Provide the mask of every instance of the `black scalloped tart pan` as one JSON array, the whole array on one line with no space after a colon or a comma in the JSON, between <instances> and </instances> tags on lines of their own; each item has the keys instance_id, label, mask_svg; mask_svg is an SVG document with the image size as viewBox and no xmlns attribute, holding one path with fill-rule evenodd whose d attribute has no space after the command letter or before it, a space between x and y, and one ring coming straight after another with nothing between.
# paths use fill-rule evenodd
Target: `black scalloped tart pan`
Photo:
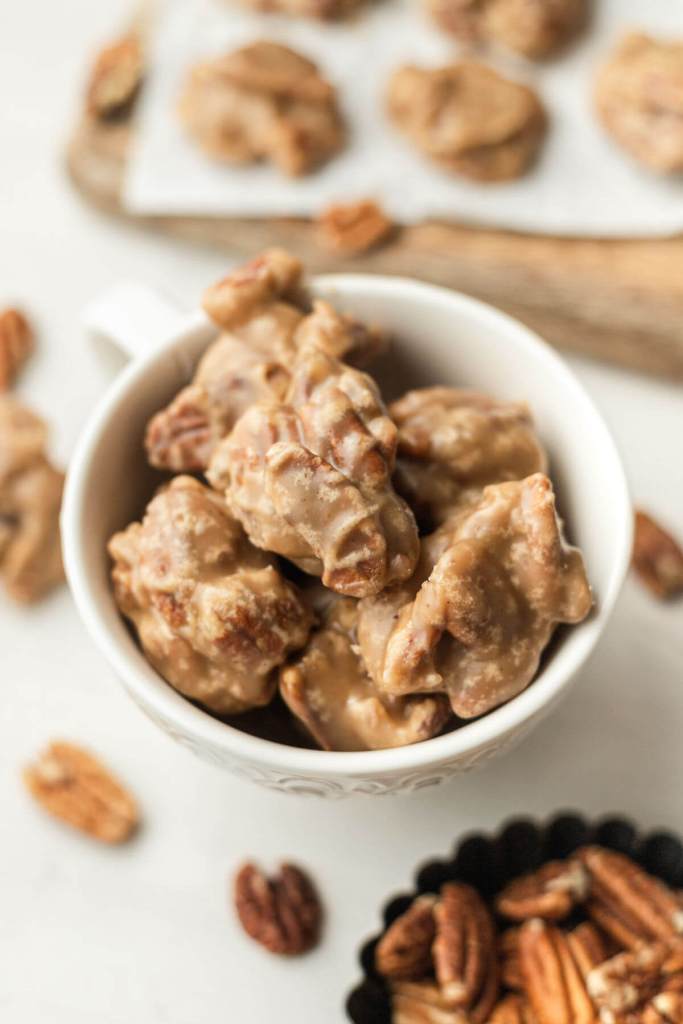
<instances>
[{"instance_id":1,"label":"black scalloped tart pan","mask_svg":"<svg viewBox=\"0 0 683 1024\"><path fill-rule=\"evenodd\" d=\"M512 819L495 835L472 833L458 843L451 859L437 859L426 862L416 871L414 891L395 895L382 907L383 929L364 944L359 957L364 978L349 995L346 1005L348 1018L356 1024L391 1024L391 1010L388 989L374 967L375 948L384 931L410 904L418 894L436 893L445 882L462 881L471 884L489 901L513 877L534 869L547 860L564 858L586 843L595 843L628 855L648 871L675 888L683 888L683 843L673 834L663 831L641 834L629 819L615 816L592 822L575 813L561 813L543 825L526 818Z\"/></svg>"}]
</instances>

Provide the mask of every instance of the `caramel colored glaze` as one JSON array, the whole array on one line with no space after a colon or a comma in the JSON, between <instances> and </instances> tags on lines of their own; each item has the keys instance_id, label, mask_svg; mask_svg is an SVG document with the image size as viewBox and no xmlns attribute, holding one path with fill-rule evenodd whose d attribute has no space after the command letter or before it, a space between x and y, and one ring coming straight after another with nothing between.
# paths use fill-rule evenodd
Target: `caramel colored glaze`
<instances>
[{"instance_id":1,"label":"caramel colored glaze","mask_svg":"<svg viewBox=\"0 0 683 1024\"><path fill-rule=\"evenodd\" d=\"M387 339L383 333L337 313L326 301L316 301L308 314L304 308L306 301L301 289L301 263L284 251L272 249L224 278L205 291L204 308L221 332L217 340L209 346L198 365L191 383L179 392L168 406L152 417L146 432L145 445L151 465L174 472L205 471L218 444L226 437L242 414L259 401L282 401L289 386L291 372L298 350L311 343L334 356L363 366L383 351Z\"/></svg>"},{"instance_id":2,"label":"caramel colored glaze","mask_svg":"<svg viewBox=\"0 0 683 1024\"><path fill-rule=\"evenodd\" d=\"M287 705L323 749L352 751L396 747L418 742L436 735L451 717L448 702L439 696L392 698L380 694L367 674L354 639L358 604L350 599L336 598L324 614L322 626L313 633L302 655L292 664L280 670L280 692Z\"/></svg>"},{"instance_id":3,"label":"caramel colored glaze","mask_svg":"<svg viewBox=\"0 0 683 1024\"><path fill-rule=\"evenodd\" d=\"M498 401L482 394L446 387L430 387L410 391L389 406L389 412L398 428L398 452L395 479L397 488L419 515L436 525L443 522L470 492L477 493L487 484L522 479L536 472L547 472L547 457L535 432L529 409L525 404Z\"/></svg>"},{"instance_id":4,"label":"caramel colored glaze","mask_svg":"<svg viewBox=\"0 0 683 1024\"><path fill-rule=\"evenodd\" d=\"M142 523L134 523L111 539L108 549L114 562L112 574L117 602L124 615L134 624L147 659L175 689L221 715L233 714L269 703L276 686L273 670L284 661L289 652L304 646L313 617L294 586L283 578L271 557L251 546L238 523L230 516L221 498L192 478L177 477L150 502Z\"/></svg>"},{"instance_id":5,"label":"caramel colored glaze","mask_svg":"<svg viewBox=\"0 0 683 1024\"><path fill-rule=\"evenodd\" d=\"M586 0L427 0L426 7L440 26L464 42L491 42L532 59L541 59L561 48L580 28L585 18Z\"/></svg>"},{"instance_id":6,"label":"caramel colored glaze","mask_svg":"<svg viewBox=\"0 0 683 1024\"><path fill-rule=\"evenodd\" d=\"M502 181L522 176L535 157L545 132L546 114L536 94L526 86L506 79L485 65L473 60L434 69L425 69L410 65L401 66L390 79L387 97L388 114L396 125L420 151L449 170L477 181Z\"/></svg>"},{"instance_id":7,"label":"caramel colored glaze","mask_svg":"<svg viewBox=\"0 0 683 1024\"><path fill-rule=\"evenodd\" d=\"M382 691L396 696L420 692L446 692L456 715L467 719L483 714L521 692L533 679L543 650L559 622L579 623L592 608L592 597L580 553L565 543L556 514L552 485L545 475L535 474L522 481L489 485L476 506L464 509L423 543L422 557L413 580L360 603L358 628L359 644L369 672Z\"/></svg>"},{"instance_id":8,"label":"caramel colored glaze","mask_svg":"<svg viewBox=\"0 0 683 1024\"><path fill-rule=\"evenodd\" d=\"M288 176L304 175L326 161L343 147L345 130L333 87L321 76L315 64L296 52L277 43L258 41L225 55L199 63L190 70L180 101L179 114L186 130L210 158L232 164L247 164L267 160Z\"/></svg>"},{"instance_id":9,"label":"caramel colored glaze","mask_svg":"<svg viewBox=\"0 0 683 1024\"><path fill-rule=\"evenodd\" d=\"M660 173L679 173L683 171L683 40L660 41L641 33L629 33L621 42L599 73L596 84L595 99L598 115L609 134L626 150L641 163Z\"/></svg>"},{"instance_id":10,"label":"caramel colored glaze","mask_svg":"<svg viewBox=\"0 0 683 1024\"><path fill-rule=\"evenodd\" d=\"M418 555L417 531L412 513L394 491L390 480L395 460L396 428L388 416L375 382L365 374L346 365L309 342L297 355L285 404L261 403L250 408L215 452L207 474L213 486L224 493L231 509L255 545L287 557L309 574L321 575L325 585L346 596L360 597L381 591L386 585L411 577Z\"/></svg>"}]
</instances>

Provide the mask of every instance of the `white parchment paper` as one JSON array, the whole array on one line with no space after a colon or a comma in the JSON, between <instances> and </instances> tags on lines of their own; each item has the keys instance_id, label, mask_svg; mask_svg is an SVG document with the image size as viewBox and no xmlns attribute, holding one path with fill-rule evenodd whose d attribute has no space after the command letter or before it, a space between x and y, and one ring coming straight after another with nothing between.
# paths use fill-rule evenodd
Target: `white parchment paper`
<instances>
[{"instance_id":1,"label":"white parchment paper","mask_svg":"<svg viewBox=\"0 0 683 1024\"><path fill-rule=\"evenodd\" d=\"M393 68L405 61L436 65L457 56L458 47L428 21L417 0L383 0L347 24L327 24L246 12L224 0L164 0L154 42L149 76L142 97L135 143L125 185L125 203L130 211L143 214L191 214L236 216L313 215L329 202L371 196L380 200L391 215L402 223L441 218L541 233L600 236L648 236L672 234L683 230L683 178L662 178L638 166L606 137L592 113L591 94L595 71L619 34L634 26L665 35L683 34L683 8L678 0L595 0L591 27L564 56L539 66L511 57L487 56L500 70L536 86L550 114L551 126L540 160L531 173L514 183L470 184L433 166L396 132L383 113L383 93ZM281 41L314 59L337 88L350 128L349 146L323 169L302 179L290 180L268 165L237 168L211 162L184 133L175 111L184 76L192 63L259 38Z\"/></svg>"}]
</instances>

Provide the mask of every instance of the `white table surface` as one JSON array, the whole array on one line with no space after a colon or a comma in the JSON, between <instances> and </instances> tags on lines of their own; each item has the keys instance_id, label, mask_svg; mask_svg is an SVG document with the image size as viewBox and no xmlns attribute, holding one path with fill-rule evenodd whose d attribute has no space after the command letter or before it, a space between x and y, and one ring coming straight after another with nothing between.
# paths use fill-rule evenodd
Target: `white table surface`
<instances>
[{"instance_id":1,"label":"white table surface","mask_svg":"<svg viewBox=\"0 0 683 1024\"><path fill-rule=\"evenodd\" d=\"M680 779L683 762L683 605L660 606L630 580L600 649L565 703L518 751L455 783L406 798L329 803L283 797L240 783L201 763L157 731L128 700L81 627L66 589L34 610L16 609L0 597L0 1020L12 1024L191 1024L343 1021L342 998L357 976L356 946L377 924L377 908L387 895L407 885L416 862L444 851L467 829L496 827L506 816L575 807L592 814L625 811L644 828L663 826L683 831ZM79 327L78 313L87 299L125 276L157 285L188 307L226 264L225 258L132 231L83 208L61 173L62 148L82 77L84 55L125 17L127 0L105 5L83 0L0 0L0 300L25 303L40 324L40 352L23 378L20 393L54 420L54 452L65 462L86 417L120 365L116 354L88 344ZM610 422L625 458L635 496L683 533L683 390L573 359L575 368ZM92 746L128 780L145 810L145 828L137 840L123 849L103 849L54 824L33 807L19 782L20 767L52 737L68 737ZM289 856L309 865L327 900L326 937L319 951L297 963L280 963L243 938L228 907L228 879L236 863L256 855L268 864Z\"/></svg>"}]
</instances>

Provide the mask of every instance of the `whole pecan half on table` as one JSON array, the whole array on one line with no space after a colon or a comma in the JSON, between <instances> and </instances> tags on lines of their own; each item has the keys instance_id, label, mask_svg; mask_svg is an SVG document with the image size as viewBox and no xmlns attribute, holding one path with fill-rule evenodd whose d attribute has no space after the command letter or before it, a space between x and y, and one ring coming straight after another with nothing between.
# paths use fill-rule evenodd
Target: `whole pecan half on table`
<instances>
[{"instance_id":1,"label":"whole pecan half on table","mask_svg":"<svg viewBox=\"0 0 683 1024\"><path fill-rule=\"evenodd\" d=\"M127 840L138 827L139 813L135 800L126 790L94 756L71 743L54 742L24 771L24 780L30 793L49 814L102 842L116 844Z\"/></svg>"},{"instance_id":2,"label":"whole pecan half on table","mask_svg":"<svg viewBox=\"0 0 683 1024\"><path fill-rule=\"evenodd\" d=\"M12 386L19 371L34 349L34 334L30 324L25 315L15 308L8 308L0 311L0 392L7 390Z\"/></svg>"},{"instance_id":3,"label":"whole pecan half on table","mask_svg":"<svg viewBox=\"0 0 683 1024\"><path fill-rule=\"evenodd\" d=\"M303 954L316 946L319 937L322 915L321 905L316 890L308 876L299 868L291 864L283 864L275 877L269 879L262 870L252 863L247 863L239 871L234 882L234 898L237 914L246 933L272 953L291 956Z\"/></svg>"}]
</instances>

